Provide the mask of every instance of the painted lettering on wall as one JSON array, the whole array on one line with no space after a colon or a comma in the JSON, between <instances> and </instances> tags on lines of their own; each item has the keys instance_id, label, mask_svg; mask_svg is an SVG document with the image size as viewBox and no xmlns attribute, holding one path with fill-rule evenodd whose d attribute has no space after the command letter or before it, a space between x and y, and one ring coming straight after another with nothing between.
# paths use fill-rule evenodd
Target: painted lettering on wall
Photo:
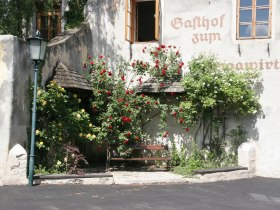
<instances>
[{"instance_id":1,"label":"painted lettering on wall","mask_svg":"<svg viewBox=\"0 0 280 210\"><path fill-rule=\"evenodd\" d=\"M226 65L234 69L239 70L251 69L256 70L280 70L280 63L278 59L266 61L262 59L259 59L259 61L249 61L245 62L229 63L224 63L221 65Z\"/></svg>"},{"instance_id":2,"label":"painted lettering on wall","mask_svg":"<svg viewBox=\"0 0 280 210\"><path fill-rule=\"evenodd\" d=\"M200 42L205 42L210 44L216 41L221 41L221 34L218 32L212 32L211 28L212 29L216 29L215 30L223 28L225 16L225 14L222 15L214 18L208 18L204 16L203 17L197 16L193 18L188 20L184 20L180 17L176 17L171 20L171 25L174 29L179 30L183 28L188 29L195 31L197 29L204 29L206 33L193 33L192 36L192 41L195 45L196 44Z\"/></svg>"}]
</instances>

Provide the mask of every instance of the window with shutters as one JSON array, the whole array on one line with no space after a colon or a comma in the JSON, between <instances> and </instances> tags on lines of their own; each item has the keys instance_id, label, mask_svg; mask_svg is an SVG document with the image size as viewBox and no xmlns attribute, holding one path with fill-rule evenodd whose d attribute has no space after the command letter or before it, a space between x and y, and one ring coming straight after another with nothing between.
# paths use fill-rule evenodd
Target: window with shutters
<instances>
[{"instance_id":1,"label":"window with shutters","mask_svg":"<svg viewBox=\"0 0 280 210\"><path fill-rule=\"evenodd\" d=\"M252 39L271 38L271 17L272 13L271 8L271 0L237 0L238 3L237 8L238 13L237 14L237 39Z\"/></svg>"},{"instance_id":2,"label":"window with shutters","mask_svg":"<svg viewBox=\"0 0 280 210\"><path fill-rule=\"evenodd\" d=\"M145 42L158 40L159 34L159 0L126 0L126 5L125 28L125 36L126 40L132 43L135 42Z\"/></svg>"}]
</instances>

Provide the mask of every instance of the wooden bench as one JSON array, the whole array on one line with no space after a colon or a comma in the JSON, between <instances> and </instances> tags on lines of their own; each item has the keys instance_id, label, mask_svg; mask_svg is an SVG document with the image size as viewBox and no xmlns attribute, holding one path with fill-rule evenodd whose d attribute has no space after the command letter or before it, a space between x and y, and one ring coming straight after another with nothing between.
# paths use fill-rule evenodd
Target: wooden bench
<instances>
[{"instance_id":1,"label":"wooden bench","mask_svg":"<svg viewBox=\"0 0 280 210\"><path fill-rule=\"evenodd\" d=\"M141 157L127 157L129 158L123 157L118 157L112 156L112 148L109 146L107 146L107 158L106 169L108 170L110 167L111 161L166 161L168 171L171 167L171 158L168 150L168 146L166 145L139 145L131 148L134 150L139 151L140 151ZM167 155L159 157L154 155L152 151L166 151L167 153ZM145 151L145 155L144 153Z\"/></svg>"}]
</instances>

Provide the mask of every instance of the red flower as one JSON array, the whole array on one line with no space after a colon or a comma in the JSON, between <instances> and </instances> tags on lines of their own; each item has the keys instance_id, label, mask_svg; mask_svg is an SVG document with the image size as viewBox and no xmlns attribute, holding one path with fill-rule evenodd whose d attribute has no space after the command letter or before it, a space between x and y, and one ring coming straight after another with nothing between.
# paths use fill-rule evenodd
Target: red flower
<instances>
[{"instance_id":1,"label":"red flower","mask_svg":"<svg viewBox=\"0 0 280 210\"><path fill-rule=\"evenodd\" d=\"M165 48L165 45L161 45L161 48Z\"/></svg>"},{"instance_id":2,"label":"red flower","mask_svg":"<svg viewBox=\"0 0 280 210\"><path fill-rule=\"evenodd\" d=\"M176 117L177 113L175 112L173 112L173 116Z\"/></svg>"},{"instance_id":3,"label":"red flower","mask_svg":"<svg viewBox=\"0 0 280 210\"><path fill-rule=\"evenodd\" d=\"M123 116L121 118L123 123L130 123L132 121L131 118Z\"/></svg>"},{"instance_id":4,"label":"red flower","mask_svg":"<svg viewBox=\"0 0 280 210\"><path fill-rule=\"evenodd\" d=\"M158 63L157 65L156 63L155 68L157 68L158 70L159 66Z\"/></svg>"},{"instance_id":5,"label":"red flower","mask_svg":"<svg viewBox=\"0 0 280 210\"><path fill-rule=\"evenodd\" d=\"M90 64L93 65L94 65L94 61L91 61Z\"/></svg>"},{"instance_id":6,"label":"red flower","mask_svg":"<svg viewBox=\"0 0 280 210\"><path fill-rule=\"evenodd\" d=\"M89 59L93 58L89 55L88 58Z\"/></svg>"},{"instance_id":7,"label":"red flower","mask_svg":"<svg viewBox=\"0 0 280 210\"><path fill-rule=\"evenodd\" d=\"M125 81L125 76L123 74L121 77L122 81Z\"/></svg>"},{"instance_id":8,"label":"red flower","mask_svg":"<svg viewBox=\"0 0 280 210\"><path fill-rule=\"evenodd\" d=\"M102 65L105 65L107 63L103 62L102 61Z\"/></svg>"},{"instance_id":9,"label":"red flower","mask_svg":"<svg viewBox=\"0 0 280 210\"><path fill-rule=\"evenodd\" d=\"M122 98L120 98L116 100L120 103L124 101L124 99Z\"/></svg>"},{"instance_id":10,"label":"red flower","mask_svg":"<svg viewBox=\"0 0 280 210\"><path fill-rule=\"evenodd\" d=\"M180 118L179 121L181 123L183 123L184 119L183 121L183 118Z\"/></svg>"},{"instance_id":11,"label":"red flower","mask_svg":"<svg viewBox=\"0 0 280 210\"><path fill-rule=\"evenodd\" d=\"M124 139L124 144L128 144L129 140L127 138L125 141Z\"/></svg>"},{"instance_id":12,"label":"red flower","mask_svg":"<svg viewBox=\"0 0 280 210\"><path fill-rule=\"evenodd\" d=\"M148 66L145 64L143 64L143 67L146 68Z\"/></svg>"},{"instance_id":13,"label":"red flower","mask_svg":"<svg viewBox=\"0 0 280 210\"><path fill-rule=\"evenodd\" d=\"M104 57L101 55L98 57L101 59Z\"/></svg>"},{"instance_id":14,"label":"red flower","mask_svg":"<svg viewBox=\"0 0 280 210\"><path fill-rule=\"evenodd\" d=\"M138 135L137 137L136 135L135 140L138 141L139 139Z\"/></svg>"},{"instance_id":15,"label":"red flower","mask_svg":"<svg viewBox=\"0 0 280 210\"><path fill-rule=\"evenodd\" d=\"M162 69L162 76L165 76L166 74L166 73L165 69Z\"/></svg>"},{"instance_id":16,"label":"red flower","mask_svg":"<svg viewBox=\"0 0 280 210\"><path fill-rule=\"evenodd\" d=\"M135 64L134 61L131 65L134 69L135 65Z\"/></svg>"},{"instance_id":17,"label":"red flower","mask_svg":"<svg viewBox=\"0 0 280 210\"><path fill-rule=\"evenodd\" d=\"M173 92L169 93L173 96L176 94Z\"/></svg>"},{"instance_id":18,"label":"red flower","mask_svg":"<svg viewBox=\"0 0 280 210\"><path fill-rule=\"evenodd\" d=\"M177 57L179 55L179 51L177 51L176 54ZM174 48L176 48L175 46Z\"/></svg>"},{"instance_id":19,"label":"red flower","mask_svg":"<svg viewBox=\"0 0 280 210\"><path fill-rule=\"evenodd\" d=\"M112 72L110 70L108 73L109 76L112 76Z\"/></svg>"},{"instance_id":20,"label":"red flower","mask_svg":"<svg viewBox=\"0 0 280 210\"><path fill-rule=\"evenodd\" d=\"M155 63L158 64L159 62L159 60L155 60Z\"/></svg>"},{"instance_id":21,"label":"red flower","mask_svg":"<svg viewBox=\"0 0 280 210\"><path fill-rule=\"evenodd\" d=\"M168 132L167 130L163 136L164 138L168 136Z\"/></svg>"},{"instance_id":22,"label":"red flower","mask_svg":"<svg viewBox=\"0 0 280 210\"><path fill-rule=\"evenodd\" d=\"M158 57L158 52L154 52L154 56L157 57Z\"/></svg>"},{"instance_id":23,"label":"red flower","mask_svg":"<svg viewBox=\"0 0 280 210\"><path fill-rule=\"evenodd\" d=\"M187 132L191 129L188 128L186 128L185 131Z\"/></svg>"},{"instance_id":24,"label":"red flower","mask_svg":"<svg viewBox=\"0 0 280 210\"><path fill-rule=\"evenodd\" d=\"M165 86L164 83L160 83L160 86L161 88Z\"/></svg>"},{"instance_id":25,"label":"red flower","mask_svg":"<svg viewBox=\"0 0 280 210\"><path fill-rule=\"evenodd\" d=\"M147 101L146 104L149 105L150 103L150 101Z\"/></svg>"},{"instance_id":26,"label":"red flower","mask_svg":"<svg viewBox=\"0 0 280 210\"><path fill-rule=\"evenodd\" d=\"M156 104L154 105L158 105L158 101L153 102Z\"/></svg>"},{"instance_id":27,"label":"red flower","mask_svg":"<svg viewBox=\"0 0 280 210\"><path fill-rule=\"evenodd\" d=\"M130 94L133 94L134 92L134 90L130 90Z\"/></svg>"},{"instance_id":28,"label":"red flower","mask_svg":"<svg viewBox=\"0 0 280 210\"><path fill-rule=\"evenodd\" d=\"M107 91L107 95L110 96L111 95L111 91Z\"/></svg>"},{"instance_id":29,"label":"red flower","mask_svg":"<svg viewBox=\"0 0 280 210\"><path fill-rule=\"evenodd\" d=\"M111 129L113 128L111 124L108 128Z\"/></svg>"},{"instance_id":30,"label":"red flower","mask_svg":"<svg viewBox=\"0 0 280 210\"><path fill-rule=\"evenodd\" d=\"M179 74L181 74L181 71L179 70L176 72Z\"/></svg>"},{"instance_id":31,"label":"red flower","mask_svg":"<svg viewBox=\"0 0 280 210\"><path fill-rule=\"evenodd\" d=\"M127 134L128 138L131 134L131 132L127 132L126 136Z\"/></svg>"},{"instance_id":32,"label":"red flower","mask_svg":"<svg viewBox=\"0 0 280 210\"><path fill-rule=\"evenodd\" d=\"M109 119L112 119L112 116L109 116Z\"/></svg>"},{"instance_id":33,"label":"red flower","mask_svg":"<svg viewBox=\"0 0 280 210\"><path fill-rule=\"evenodd\" d=\"M126 101L125 106L128 107L129 105L128 101L127 103Z\"/></svg>"},{"instance_id":34,"label":"red flower","mask_svg":"<svg viewBox=\"0 0 280 210\"><path fill-rule=\"evenodd\" d=\"M159 47L157 47L157 50L160 51L162 49Z\"/></svg>"},{"instance_id":35,"label":"red flower","mask_svg":"<svg viewBox=\"0 0 280 210\"><path fill-rule=\"evenodd\" d=\"M181 69L184 64L182 61L179 65L179 69L180 67Z\"/></svg>"},{"instance_id":36,"label":"red flower","mask_svg":"<svg viewBox=\"0 0 280 210\"><path fill-rule=\"evenodd\" d=\"M145 97L145 94L141 94L142 97Z\"/></svg>"},{"instance_id":37,"label":"red flower","mask_svg":"<svg viewBox=\"0 0 280 210\"><path fill-rule=\"evenodd\" d=\"M125 90L125 94L129 95L128 94L131 92L129 90Z\"/></svg>"}]
</instances>

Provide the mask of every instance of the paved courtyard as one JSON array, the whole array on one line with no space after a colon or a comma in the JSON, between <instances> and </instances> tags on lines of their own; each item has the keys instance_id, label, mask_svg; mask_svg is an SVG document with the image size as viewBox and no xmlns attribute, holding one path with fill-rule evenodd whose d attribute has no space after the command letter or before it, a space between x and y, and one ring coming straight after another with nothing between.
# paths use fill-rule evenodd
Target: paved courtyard
<instances>
[{"instance_id":1,"label":"paved courtyard","mask_svg":"<svg viewBox=\"0 0 280 210\"><path fill-rule=\"evenodd\" d=\"M71 185L39 185L34 187L24 186L4 186L0 187L0 210L28 210L32 209L41 210L58 210L63 209L68 210L77 209L81 210L88 209L97 210L102 209L115 210L124 209L128 210L145 209L153 209L170 210L174 209L195 210L280 210L280 179L273 179L256 177L252 179L246 179L230 181L206 183L191 183L169 184L147 185L133 184L135 185L79 185L75 184Z\"/></svg>"}]
</instances>

